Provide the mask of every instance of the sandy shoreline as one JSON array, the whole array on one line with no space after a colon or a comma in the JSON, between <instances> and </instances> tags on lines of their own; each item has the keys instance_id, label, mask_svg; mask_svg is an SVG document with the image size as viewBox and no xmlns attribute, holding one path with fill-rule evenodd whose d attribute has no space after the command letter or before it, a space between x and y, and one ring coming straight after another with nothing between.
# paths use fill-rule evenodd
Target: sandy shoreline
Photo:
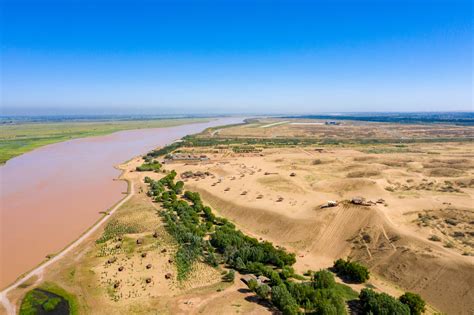
<instances>
[{"instance_id":1,"label":"sandy shoreline","mask_svg":"<svg viewBox=\"0 0 474 315\"><path fill-rule=\"evenodd\" d=\"M89 138L77 139L44 147L11 160L6 166L12 169L8 175L4 164L0 169L2 173L2 187L5 188L9 178L21 177L24 172L32 171L34 183L34 170L39 169L36 184L29 183L6 189L2 189L2 251L1 255L3 278L1 283L4 288L18 279L19 271L24 275L30 270L38 266L38 262L47 263L52 260L43 261L46 254L57 253L68 247L64 240L69 244L75 243L78 235L82 235L104 218L102 211L113 208L123 200L125 181L103 181L93 182L102 168L107 169L106 176L112 179L117 178L117 169L111 166L110 158L116 161L111 164L120 164L159 146L166 145L188 134L199 132L206 128L242 120L235 118L227 118L204 123L186 125L175 127L119 132L111 135ZM16 219L8 218L13 213L22 213L9 206L11 198L17 197L15 202L24 203L22 209L35 211L26 215L26 211ZM112 192L106 193L110 196L101 200L91 199L93 194L102 196L105 187L116 187ZM107 147L103 142L104 137L108 141L118 141L119 145L112 145L114 150L102 154ZM32 239L32 243L24 243L24 249L21 242L17 240L8 241L8 235ZM29 198L22 198L15 188L21 191L36 192ZM83 157L89 154L98 157L99 164L91 166L95 161ZM34 161L38 154L46 155L45 161ZM64 154L57 147L73 149L71 153ZM41 203L43 197L48 198L54 203L46 204ZM70 166L77 162L79 166L70 173ZM43 177L50 169L54 177ZM39 168L43 163L50 163L46 169ZM35 244L48 245L50 249L44 249ZM73 181L65 174L78 176ZM55 162L66 160L66 164L59 165ZM13 177L10 174L17 170L21 172ZM30 232L29 228L35 224L39 225ZM88 143L94 148L84 150ZM43 227L45 223L54 224L47 228ZM76 191L78 183L83 191ZM73 161L68 163L68 158L72 155ZM50 212L51 208L57 208L56 212ZM26 256L36 255L34 260ZM31 218L28 223L22 218ZM75 228L71 229L70 223L74 223ZM63 211L66 204L68 211ZM121 150L126 152L117 155ZM50 178L55 180L44 182ZM64 232L69 236L63 237ZM30 224L25 228L25 223ZM101 194L95 193L101 190ZM92 184L92 189L88 186Z\"/></svg>"},{"instance_id":2,"label":"sandy shoreline","mask_svg":"<svg viewBox=\"0 0 474 315\"><path fill-rule=\"evenodd\" d=\"M44 262L43 262L34 269L21 276L13 283L0 292L0 302L6 310L8 315L14 315L16 307L12 304L8 298L8 293L30 279L35 276L40 276L44 270L46 268L62 258L73 249L79 245L96 231L127 201L134 195L134 187L131 181L122 177L125 171L123 169L122 172L118 179L127 182L127 195L123 198L114 206L110 210L108 209L106 214L87 230L82 234L73 242L68 245L52 258Z\"/></svg>"}]
</instances>

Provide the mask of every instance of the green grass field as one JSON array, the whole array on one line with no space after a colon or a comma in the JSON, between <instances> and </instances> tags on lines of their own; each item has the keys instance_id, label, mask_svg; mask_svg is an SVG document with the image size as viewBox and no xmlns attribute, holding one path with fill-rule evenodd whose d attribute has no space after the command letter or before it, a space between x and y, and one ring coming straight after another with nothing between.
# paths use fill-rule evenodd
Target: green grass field
<instances>
[{"instance_id":1,"label":"green grass field","mask_svg":"<svg viewBox=\"0 0 474 315\"><path fill-rule=\"evenodd\" d=\"M30 123L8 124L0 125L0 165L14 157L45 145L77 138L104 135L123 130L141 129L148 128L167 127L181 125L191 123L208 121L208 119L194 118L190 119L166 119L144 120L116 121L67 122L53 123Z\"/></svg>"}]
</instances>

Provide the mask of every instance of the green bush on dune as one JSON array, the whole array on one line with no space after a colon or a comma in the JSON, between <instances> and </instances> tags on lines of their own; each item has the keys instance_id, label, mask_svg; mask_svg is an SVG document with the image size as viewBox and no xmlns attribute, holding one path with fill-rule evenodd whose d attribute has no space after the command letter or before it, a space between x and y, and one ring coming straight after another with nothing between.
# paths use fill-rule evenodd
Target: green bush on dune
<instances>
[{"instance_id":1,"label":"green bush on dune","mask_svg":"<svg viewBox=\"0 0 474 315\"><path fill-rule=\"evenodd\" d=\"M410 315L411 313L409 307L390 295L383 293L377 293L371 289L362 289L359 296L361 307L365 314L382 315Z\"/></svg>"},{"instance_id":2,"label":"green bush on dune","mask_svg":"<svg viewBox=\"0 0 474 315\"><path fill-rule=\"evenodd\" d=\"M147 171L152 171L156 172L160 170L162 166L158 161L157 161L151 160L153 161L146 161L141 165L137 167L136 166L136 171L142 172Z\"/></svg>"},{"instance_id":3,"label":"green bush on dune","mask_svg":"<svg viewBox=\"0 0 474 315\"><path fill-rule=\"evenodd\" d=\"M404 304L408 306L412 315L419 315L425 312L425 302L421 297L420 295L414 293L408 292L406 292L406 293L399 297L399 301Z\"/></svg>"},{"instance_id":4,"label":"green bush on dune","mask_svg":"<svg viewBox=\"0 0 474 315\"><path fill-rule=\"evenodd\" d=\"M353 262L349 260L338 259L334 263L333 267L335 272L341 277L353 282L358 283L362 283L368 280L370 276L367 267L364 266L356 262Z\"/></svg>"}]
</instances>

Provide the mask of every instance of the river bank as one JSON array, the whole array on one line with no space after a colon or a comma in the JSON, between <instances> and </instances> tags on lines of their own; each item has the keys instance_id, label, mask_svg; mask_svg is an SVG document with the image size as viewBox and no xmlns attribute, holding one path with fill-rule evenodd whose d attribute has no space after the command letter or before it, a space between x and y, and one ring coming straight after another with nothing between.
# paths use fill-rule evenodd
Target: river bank
<instances>
[{"instance_id":1,"label":"river bank","mask_svg":"<svg viewBox=\"0 0 474 315\"><path fill-rule=\"evenodd\" d=\"M205 123L192 124L175 127L117 132L111 135L73 140L46 146L15 158L0 168L1 187L0 194L2 204L1 211L2 223L0 257L2 268L0 272L0 287L5 287L20 275L33 268L43 261L48 254L52 256L73 241L102 216L101 212L106 211L123 198L126 188L125 182L115 180L120 172L114 166L159 146L165 145L188 134L196 133L210 127L240 122L241 118L224 118Z\"/></svg>"},{"instance_id":2,"label":"river bank","mask_svg":"<svg viewBox=\"0 0 474 315\"><path fill-rule=\"evenodd\" d=\"M137 119L133 117L119 117L113 118L103 117L93 117L77 120L71 117L45 117L26 119L2 119L0 116L0 165L5 163L12 158L46 145L79 138L108 135L118 131L129 130L172 127L182 125L209 121L209 119L197 118L163 118Z\"/></svg>"}]
</instances>

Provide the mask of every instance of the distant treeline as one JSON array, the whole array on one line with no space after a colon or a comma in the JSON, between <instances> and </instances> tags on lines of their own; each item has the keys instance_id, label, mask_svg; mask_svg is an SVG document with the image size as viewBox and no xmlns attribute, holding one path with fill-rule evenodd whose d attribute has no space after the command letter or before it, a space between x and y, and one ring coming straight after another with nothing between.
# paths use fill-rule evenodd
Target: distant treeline
<instances>
[{"instance_id":1,"label":"distant treeline","mask_svg":"<svg viewBox=\"0 0 474 315\"><path fill-rule=\"evenodd\" d=\"M401 144L424 143L455 142L469 142L474 141L473 137L457 138L441 138L385 139L327 139L289 138L226 138L195 136L187 136L182 138L182 142L176 142L168 146L149 152L146 156L153 158L170 153L183 147L209 147L232 146L236 145L240 147L249 146L275 147L296 146L327 145L365 145L388 144Z\"/></svg>"},{"instance_id":2,"label":"distant treeline","mask_svg":"<svg viewBox=\"0 0 474 315\"><path fill-rule=\"evenodd\" d=\"M163 120L182 119L211 118L214 116L206 115L123 115L105 114L103 115L0 115L0 123L4 124L9 123L13 124L26 123L47 123L70 122L112 122L135 121Z\"/></svg>"},{"instance_id":3,"label":"distant treeline","mask_svg":"<svg viewBox=\"0 0 474 315\"><path fill-rule=\"evenodd\" d=\"M415 124L420 123L426 124L427 123L442 123L462 125L474 125L474 112L432 112L428 113L373 113L359 114L355 113L353 114L331 115L312 115L288 116L280 117L286 119L290 118L311 119L336 120L353 120L358 121L379 122Z\"/></svg>"}]
</instances>

